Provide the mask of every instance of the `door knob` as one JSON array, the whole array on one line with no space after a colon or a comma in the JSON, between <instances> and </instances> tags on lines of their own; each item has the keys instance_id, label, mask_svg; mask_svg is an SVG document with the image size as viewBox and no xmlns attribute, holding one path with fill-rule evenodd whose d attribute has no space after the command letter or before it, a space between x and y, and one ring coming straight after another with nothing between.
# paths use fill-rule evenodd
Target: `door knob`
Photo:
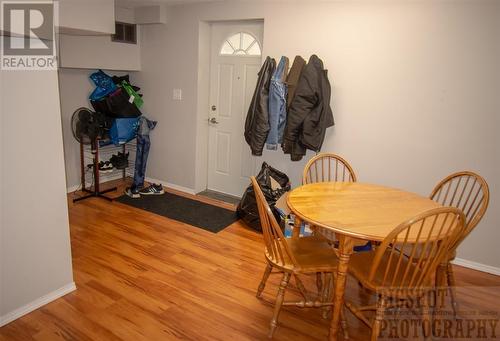
<instances>
[{"instance_id":1,"label":"door knob","mask_svg":"<svg viewBox=\"0 0 500 341\"><path fill-rule=\"evenodd\" d=\"M209 123L216 124L218 124L219 123L215 117L213 117L209 119Z\"/></svg>"}]
</instances>

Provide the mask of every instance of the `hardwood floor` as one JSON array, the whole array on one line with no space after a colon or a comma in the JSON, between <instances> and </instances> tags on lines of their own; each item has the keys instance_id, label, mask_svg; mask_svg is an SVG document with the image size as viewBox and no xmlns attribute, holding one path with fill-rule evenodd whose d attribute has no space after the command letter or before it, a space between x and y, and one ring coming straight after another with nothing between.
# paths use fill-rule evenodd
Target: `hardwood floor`
<instances>
[{"instance_id":1,"label":"hardwood floor","mask_svg":"<svg viewBox=\"0 0 500 341\"><path fill-rule=\"evenodd\" d=\"M275 297L279 276L271 276L264 293L265 301L255 299L255 293L265 267L262 236L238 222L216 234L118 203L93 198L74 204L70 203L69 211L74 275L77 290L1 328L0 340L172 340L176 339L197 340L265 340L272 314L271 300ZM275 340L327 340L329 321L321 318L321 310L285 307L280 316L280 325L275 334ZM499 298L500 277L456 267L457 283L475 290L460 289L458 293L462 308L497 311L496 304ZM367 340L370 331L354 317L348 314L349 332L352 340ZM355 281L349 279L347 295L352 300L367 300ZM315 288L315 279L306 277L305 282L311 289ZM286 295L297 295L292 288Z\"/></svg>"}]
</instances>

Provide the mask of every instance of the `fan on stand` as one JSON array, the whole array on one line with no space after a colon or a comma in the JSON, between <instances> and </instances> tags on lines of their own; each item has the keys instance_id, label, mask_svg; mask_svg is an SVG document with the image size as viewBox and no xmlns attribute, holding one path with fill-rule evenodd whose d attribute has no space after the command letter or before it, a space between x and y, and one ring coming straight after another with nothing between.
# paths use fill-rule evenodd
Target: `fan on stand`
<instances>
[{"instance_id":1,"label":"fan on stand","mask_svg":"<svg viewBox=\"0 0 500 341\"><path fill-rule=\"evenodd\" d=\"M98 148L98 140L103 137L105 122L103 116L83 107L78 109L73 113L71 121L72 132L74 137L80 144L81 162L83 166L84 158L84 145L90 145L93 158L93 176L94 190L86 189L85 176L82 165L81 182L82 180L82 191L90 194L74 199L73 202L74 202L86 199L92 197L100 197L111 201L113 199L102 195L105 193L114 191L118 188L114 187L103 191L99 191L99 172L98 163L99 163L97 150Z\"/></svg>"}]
</instances>

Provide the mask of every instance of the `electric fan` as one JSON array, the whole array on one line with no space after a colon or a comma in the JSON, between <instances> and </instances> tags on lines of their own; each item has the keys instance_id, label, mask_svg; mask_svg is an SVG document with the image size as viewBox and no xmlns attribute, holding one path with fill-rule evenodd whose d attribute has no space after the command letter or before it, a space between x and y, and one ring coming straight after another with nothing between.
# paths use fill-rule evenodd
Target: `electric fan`
<instances>
[{"instance_id":1,"label":"electric fan","mask_svg":"<svg viewBox=\"0 0 500 341\"><path fill-rule=\"evenodd\" d=\"M98 145L98 140L104 136L106 121L103 115L92 111L87 108L82 107L74 111L71 120L72 133L75 139L79 142L81 146L80 150L81 154L82 172L81 176L82 186L82 191L90 194L74 199L73 202L74 202L93 197L100 197L109 200L113 200L103 195L105 193L116 190L116 187L102 191L99 190L99 182L98 155L97 151ZM83 162L83 145L90 145L93 158L93 177L94 189L92 190L86 188L85 183L85 178Z\"/></svg>"},{"instance_id":2,"label":"electric fan","mask_svg":"<svg viewBox=\"0 0 500 341\"><path fill-rule=\"evenodd\" d=\"M86 108L82 107L74 112L71 120L72 132L75 139L80 143L84 145L91 145L92 152L95 152L96 144L97 139L101 138L104 132L104 120L102 119L102 115L96 113Z\"/></svg>"}]
</instances>

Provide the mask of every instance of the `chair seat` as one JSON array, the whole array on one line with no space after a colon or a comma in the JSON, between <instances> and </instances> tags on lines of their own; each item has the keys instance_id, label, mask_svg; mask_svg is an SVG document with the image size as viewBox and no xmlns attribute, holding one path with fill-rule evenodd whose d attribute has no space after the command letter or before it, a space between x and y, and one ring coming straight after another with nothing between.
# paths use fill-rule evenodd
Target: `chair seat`
<instances>
[{"instance_id":1,"label":"chair seat","mask_svg":"<svg viewBox=\"0 0 500 341\"><path fill-rule=\"evenodd\" d=\"M396 291L392 292L388 287L391 286L397 288L408 284L409 280L408 276L402 284L403 276L402 272L393 282L393 276L389 272L384 284L384 279L385 271L377 271L373 279L369 280L370 269L373 263L376 252L374 251L356 253L351 255L349 266L349 272L366 287L371 290L380 293L384 293L385 295L398 297L402 294L404 296L408 296L407 292L404 293ZM380 269L386 269L389 261L390 252L386 252L381 259ZM408 260L403 258L400 265L400 269L405 269L407 265L413 268L417 265L411 264L408 265ZM394 272L394 269L398 258L394 254L391 263L391 268ZM432 286L432 282L430 278L425 285L426 287L431 288Z\"/></svg>"},{"instance_id":2,"label":"chair seat","mask_svg":"<svg viewBox=\"0 0 500 341\"><path fill-rule=\"evenodd\" d=\"M309 236L311 237L291 238L287 238L285 239L296 261L296 266L294 267L285 266L284 268L300 273L329 272L336 271L338 260L333 247L323 238L315 236Z\"/></svg>"}]
</instances>

